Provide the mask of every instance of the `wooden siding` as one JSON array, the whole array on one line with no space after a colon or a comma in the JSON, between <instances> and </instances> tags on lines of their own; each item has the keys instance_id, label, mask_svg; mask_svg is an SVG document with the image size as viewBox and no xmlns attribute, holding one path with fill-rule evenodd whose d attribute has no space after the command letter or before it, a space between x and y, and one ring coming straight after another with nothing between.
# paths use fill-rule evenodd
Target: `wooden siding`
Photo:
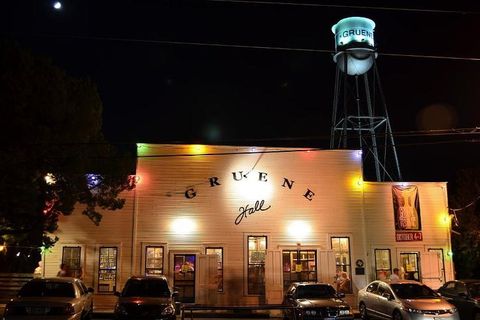
<instances>
[{"instance_id":1,"label":"wooden siding","mask_svg":"<svg viewBox=\"0 0 480 320\"><path fill-rule=\"evenodd\" d=\"M180 253L205 254L205 247L224 247L224 292L219 294L216 300L216 304L253 304L261 302L258 297L246 294L247 235L267 235L269 250L295 249L299 246L324 252L331 249L330 238L334 236L349 236L353 285L354 293L374 278L373 248L379 247L392 249L392 259L400 247L421 247L424 252L429 248L443 248L446 254L450 248L448 227L438 222L446 211L446 183L413 183L419 187L422 222L423 241L419 243L397 243L395 239L391 183L357 183L361 176L362 165L357 150L317 150L282 148L257 148L225 146L204 146L197 149L202 154L196 154L191 145L151 145L141 144L136 172L140 179L135 191L124 193L127 200L124 208L116 212L105 212L100 226L93 225L81 212L82 208L78 207L73 215L60 218L58 235L61 239L52 252L46 256L46 276L56 275L61 258L62 245L81 245L86 284L95 287L98 269L98 247L108 245L117 246L119 250L118 290L131 274L143 274L144 249L146 245L160 245L164 247L164 272L173 284L173 254ZM234 224L242 206L254 207L256 201L262 201L267 210L250 214L238 224ZM186 222L174 229L171 224L177 219L191 219L193 230L187 234L180 233ZM359 258L366 263L366 275L355 275L355 262ZM297 220L306 223L298 235L289 234L289 229ZM318 274L326 280L325 270L331 270L330 266L323 266L318 252L317 261ZM447 278L453 278L452 262L446 259ZM185 192L192 187L197 195L191 199L185 198ZM233 174L241 172L248 177L236 182ZM284 178L294 182L290 190L284 182ZM308 190L314 193L310 202L305 196ZM214 177L219 184L212 186L209 179Z\"/></svg>"}]
</instances>

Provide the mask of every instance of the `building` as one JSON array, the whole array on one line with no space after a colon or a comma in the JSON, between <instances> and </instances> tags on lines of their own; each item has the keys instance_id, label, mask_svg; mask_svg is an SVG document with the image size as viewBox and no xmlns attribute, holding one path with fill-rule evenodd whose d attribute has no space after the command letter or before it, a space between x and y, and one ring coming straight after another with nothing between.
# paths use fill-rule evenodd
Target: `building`
<instances>
[{"instance_id":1,"label":"building","mask_svg":"<svg viewBox=\"0 0 480 320\"><path fill-rule=\"evenodd\" d=\"M437 287L454 277L450 238L450 219L448 214L446 182L423 182L407 183L362 181L361 152L354 150L324 150L297 148L138 144L137 188L125 194L127 201L123 210L105 213L100 226L96 227L77 208L75 214L60 218L58 234L60 240L51 252L44 256L45 276L54 276L62 260L74 269L82 267L84 279L100 295L110 296L121 289L129 275L148 274L165 274L178 290L182 302L213 303L217 305L244 305L281 302L284 289L292 281L318 281L334 283L341 271L345 271L351 280L347 293L348 300L355 304L357 291L373 279L387 278L395 266L404 271L405 276Z\"/></svg>"}]
</instances>

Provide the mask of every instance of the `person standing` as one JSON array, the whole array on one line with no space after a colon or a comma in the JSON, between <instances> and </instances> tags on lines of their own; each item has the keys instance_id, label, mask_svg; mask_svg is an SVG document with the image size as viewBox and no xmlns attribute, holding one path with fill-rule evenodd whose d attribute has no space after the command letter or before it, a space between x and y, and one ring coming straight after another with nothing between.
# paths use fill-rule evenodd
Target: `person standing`
<instances>
[{"instance_id":1,"label":"person standing","mask_svg":"<svg viewBox=\"0 0 480 320\"><path fill-rule=\"evenodd\" d=\"M66 264L65 263L61 263L60 265L60 269L57 273L57 277L64 277L68 276L68 268Z\"/></svg>"},{"instance_id":2,"label":"person standing","mask_svg":"<svg viewBox=\"0 0 480 320\"><path fill-rule=\"evenodd\" d=\"M395 282L399 281L400 279L399 272L399 268L395 268L394 267L393 272L390 276L390 282L394 283Z\"/></svg>"}]
</instances>

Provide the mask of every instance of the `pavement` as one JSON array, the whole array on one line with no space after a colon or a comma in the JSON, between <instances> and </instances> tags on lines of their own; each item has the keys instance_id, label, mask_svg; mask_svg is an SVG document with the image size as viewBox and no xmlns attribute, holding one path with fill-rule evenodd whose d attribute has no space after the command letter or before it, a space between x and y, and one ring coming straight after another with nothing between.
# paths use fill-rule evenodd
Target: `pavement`
<instances>
[{"instance_id":1,"label":"pavement","mask_svg":"<svg viewBox=\"0 0 480 320\"><path fill-rule=\"evenodd\" d=\"M193 319L198 318L202 318L203 320L212 319L218 319L218 318L231 320L236 319L242 320L249 319L282 319L277 317L272 317L267 314L263 313L252 314L250 313L240 314L242 313L224 312L203 312L195 311L193 315ZM113 319L113 308L106 306L99 306L94 308L94 312L93 319ZM2 319L5 307L5 304L0 304L0 319ZM356 319L359 319L360 317L358 310L354 309L353 311ZM186 320L190 319L190 315L186 313L185 318ZM177 315L177 319L181 320L181 315Z\"/></svg>"}]
</instances>

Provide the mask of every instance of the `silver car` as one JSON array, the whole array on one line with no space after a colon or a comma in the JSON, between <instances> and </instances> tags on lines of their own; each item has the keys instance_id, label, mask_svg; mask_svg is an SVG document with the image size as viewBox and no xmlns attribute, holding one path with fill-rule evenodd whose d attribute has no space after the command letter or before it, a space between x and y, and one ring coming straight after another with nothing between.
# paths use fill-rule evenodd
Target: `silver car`
<instances>
[{"instance_id":1,"label":"silver car","mask_svg":"<svg viewBox=\"0 0 480 320\"><path fill-rule=\"evenodd\" d=\"M4 320L23 319L40 319L45 320L49 319L62 320L78 320L91 318L93 310L93 289L87 288L80 279L65 277L52 278L34 279L26 283L21 289L16 297L6 304L4 316Z\"/></svg>"},{"instance_id":2,"label":"silver car","mask_svg":"<svg viewBox=\"0 0 480 320\"><path fill-rule=\"evenodd\" d=\"M407 280L402 280L391 283L382 281L373 281L366 287L358 292L359 309L362 319L374 318L400 320L459 320L460 318L457 309L427 286L419 282Z\"/></svg>"}]
</instances>

